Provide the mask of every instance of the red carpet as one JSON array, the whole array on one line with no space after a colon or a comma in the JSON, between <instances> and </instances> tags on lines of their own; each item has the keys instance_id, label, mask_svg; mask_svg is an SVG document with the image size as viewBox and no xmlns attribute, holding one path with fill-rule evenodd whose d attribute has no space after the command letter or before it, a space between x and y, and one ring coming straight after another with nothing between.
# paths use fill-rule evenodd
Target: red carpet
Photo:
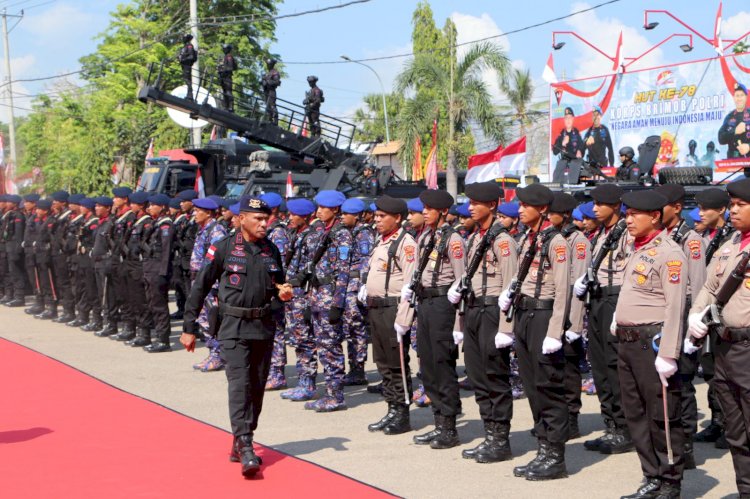
<instances>
[{"instance_id":1,"label":"red carpet","mask_svg":"<svg viewBox=\"0 0 750 499\"><path fill-rule=\"evenodd\" d=\"M112 387L57 361L0 338L0 377L2 400L0 408L0 496L7 498L31 497L36 498L151 498L160 497L213 499L245 496L258 497L386 497L382 491L308 462L256 445L257 452L264 460L262 471L254 480L243 480L238 464L228 462L228 451L232 438L228 433Z\"/></svg>"}]
</instances>

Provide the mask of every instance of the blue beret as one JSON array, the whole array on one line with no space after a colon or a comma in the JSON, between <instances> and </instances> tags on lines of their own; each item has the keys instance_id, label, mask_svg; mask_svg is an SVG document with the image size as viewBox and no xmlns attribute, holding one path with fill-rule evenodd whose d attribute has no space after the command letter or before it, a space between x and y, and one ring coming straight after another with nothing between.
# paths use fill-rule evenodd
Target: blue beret
<instances>
[{"instance_id":1,"label":"blue beret","mask_svg":"<svg viewBox=\"0 0 750 499\"><path fill-rule=\"evenodd\" d=\"M198 208L206 210L218 210L219 206L213 199L209 198L200 198L194 200L193 205Z\"/></svg>"},{"instance_id":2,"label":"blue beret","mask_svg":"<svg viewBox=\"0 0 750 499\"><path fill-rule=\"evenodd\" d=\"M240 207L240 212L250 212L263 213L270 214L271 209L264 201L257 197L253 196L242 196L239 201Z\"/></svg>"},{"instance_id":3,"label":"blue beret","mask_svg":"<svg viewBox=\"0 0 750 499\"><path fill-rule=\"evenodd\" d=\"M111 207L113 204L113 200L110 198L106 196L100 196L96 198L95 199L95 203L104 206Z\"/></svg>"},{"instance_id":4,"label":"blue beret","mask_svg":"<svg viewBox=\"0 0 750 499\"><path fill-rule=\"evenodd\" d=\"M283 200L281 196L277 193L273 192L269 192L262 195L260 197L261 200L265 201L269 208L273 209L278 207L282 204Z\"/></svg>"},{"instance_id":5,"label":"blue beret","mask_svg":"<svg viewBox=\"0 0 750 499\"><path fill-rule=\"evenodd\" d=\"M354 214L359 214L365 210L365 203L361 199L355 198L348 199L342 204L341 209L343 213Z\"/></svg>"},{"instance_id":6,"label":"blue beret","mask_svg":"<svg viewBox=\"0 0 750 499\"><path fill-rule=\"evenodd\" d=\"M519 218L519 205L516 203L504 203L499 206L498 211L502 215L513 218Z\"/></svg>"},{"instance_id":7,"label":"blue beret","mask_svg":"<svg viewBox=\"0 0 750 499\"><path fill-rule=\"evenodd\" d=\"M229 207L229 209L233 215L237 216L240 212L240 206L239 202L237 202Z\"/></svg>"},{"instance_id":8,"label":"blue beret","mask_svg":"<svg viewBox=\"0 0 750 499\"><path fill-rule=\"evenodd\" d=\"M465 202L464 204L458 205L456 210L459 217L462 217L467 218L471 216L469 210L469 202Z\"/></svg>"},{"instance_id":9,"label":"blue beret","mask_svg":"<svg viewBox=\"0 0 750 499\"><path fill-rule=\"evenodd\" d=\"M424 206L422 202L419 198L415 198L407 201L407 207L408 211L415 212L420 212L420 213L424 210Z\"/></svg>"},{"instance_id":10,"label":"blue beret","mask_svg":"<svg viewBox=\"0 0 750 499\"><path fill-rule=\"evenodd\" d=\"M126 198L133 192L131 188L127 187L115 187L117 188L113 188L112 193L114 197L125 198Z\"/></svg>"},{"instance_id":11,"label":"blue beret","mask_svg":"<svg viewBox=\"0 0 750 499\"><path fill-rule=\"evenodd\" d=\"M314 199L316 203L320 206L330 208L340 207L346 200L346 196L342 193L338 191L332 190L323 190L316 195Z\"/></svg>"},{"instance_id":12,"label":"blue beret","mask_svg":"<svg viewBox=\"0 0 750 499\"><path fill-rule=\"evenodd\" d=\"M591 201L581 205L578 207L582 214L584 218L596 219L596 216L594 212L594 205L593 201Z\"/></svg>"},{"instance_id":13,"label":"blue beret","mask_svg":"<svg viewBox=\"0 0 750 499\"><path fill-rule=\"evenodd\" d=\"M195 190L191 189L187 189L179 192L176 197L178 198L182 201L191 201L197 198L198 194Z\"/></svg>"},{"instance_id":14,"label":"blue beret","mask_svg":"<svg viewBox=\"0 0 750 499\"><path fill-rule=\"evenodd\" d=\"M458 216L458 205L452 205L449 209L448 213L449 215Z\"/></svg>"},{"instance_id":15,"label":"blue beret","mask_svg":"<svg viewBox=\"0 0 750 499\"><path fill-rule=\"evenodd\" d=\"M697 207L695 208L689 212L689 216L696 222L700 222L701 221L700 214L700 208Z\"/></svg>"},{"instance_id":16,"label":"blue beret","mask_svg":"<svg viewBox=\"0 0 750 499\"><path fill-rule=\"evenodd\" d=\"M149 192L141 191L131 193L128 197L129 202L137 204L144 205L148 202L149 196Z\"/></svg>"},{"instance_id":17,"label":"blue beret","mask_svg":"<svg viewBox=\"0 0 750 499\"><path fill-rule=\"evenodd\" d=\"M290 213L299 216L308 216L315 212L316 208L314 203L310 200L305 198L295 198L287 200L287 207Z\"/></svg>"},{"instance_id":18,"label":"blue beret","mask_svg":"<svg viewBox=\"0 0 750 499\"><path fill-rule=\"evenodd\" d=\"M73 194L69 196L68 201L69 204L80 204L80 202L86 197L82 194Z\"/></svg>"},{"instance_id":19,"label":"blue beret","mask_svg":"<svg viewBox=\"0 0 750 499\"><path fill-rule=\"evenodd\" d=\"M37 202L37 208L40 209L47 210L51 209L52 202L51 199L42 199Z\"/></svg>"},{"instance_id":20,"label":"blue beret","mask_svg":"<svg viewBox=\"0 0 750 499\"><path fill-rule=\"evenodd\" d=\"M580 209L579 208L575 208L572 213L572 216L574 220L581 221L583 220L583 216Z\"/></svg>"},{"instance_id":21,"label":"blue beret","mask_svg":"<svg viewBox=\"0 0 750 499\"><path fill-rule=\"evenodd\" d=\"M170 202L169 196L162 194L155 194L148 198L148 201L150 204L162 206L168 206Z\"/></svg>"},{"instance_id":22,"label":"blue beret","mask_svg":"<svg viewBox=\"0 0 750 499\"><path fill-rule=\"evenodd\" d=\"M221 202L217 203L221 208L230 209L230 207L238 202L238 199L234 197L230 198L223 198L222 197Z\"/></svg>"},{"instance_id":23,"label":"blue beret","mask_svg":"<svg viewBox=\"0 0 750 499\"><path fill-rule=\"evenodd\" d=\"M375 212L377 208L374 202L372 203L370 203L369 208L368 206L370 212Z\"/></svg>"},{"instance_id":24,"label":"blue beret","mask_svg":"<svg viewBox=\"0 0 750 499\"><path fill-rule=\"evenodd\" d=\"M80 202L79 204L83 207L88 208L86 209L93 210L95 207L95 200L91 198L83 198Z\"/></svg>"},{"instance_id":25,"label":"blue beret","mask_svg":"<svg viewBox=\"0 0 750 499\"><path fill-rule=\"evenodd\" d=\"M182 201L178 198L175 197L170 200L169 207L175 209L180 209Z\"/></svg>"},{"instance_id":26,"label":"blue beret","mask_svg":"<svg viewBox=\"0 0 750 499\"><path fill-rule=\"evenodd\" d=\"M67 202L70 196L68 192L64 190L60 190L51 194L51 199L58 202Z\"/></svg>"},{"instance_id":27,"label":"blue beret","mask_svg":"<svg viewBox=\"0 0 750 499\"><path fill-rule=\"evenodd\" d=\"M24 196L23 200L27 202L30 202L35 203L39 201L40 197L38 194L29 194L25 196Z\"/></svg>"},{"instance_id":28,"label":"blue beret","mask_svg":"<svg viewBox=\"0 0 750 499\"><path fill-rule=\"evenodd\" d=\"M747 92L747 88L744 84L737 82L734 87L734 91L736 92L736 91L740 90L747 95L748 91Z\"/></svg>"},{"instance_id":29,"label":"blue beret","mask_svg":"<svg viewBox=\"0 0 750 499\"><path fill-rule=\"evenodd\" d=\"M19 204L21 203L23 199L18 195L8 195L5 197L5 201L8 202L15 204Z\"/></svg>"}]
</instances>

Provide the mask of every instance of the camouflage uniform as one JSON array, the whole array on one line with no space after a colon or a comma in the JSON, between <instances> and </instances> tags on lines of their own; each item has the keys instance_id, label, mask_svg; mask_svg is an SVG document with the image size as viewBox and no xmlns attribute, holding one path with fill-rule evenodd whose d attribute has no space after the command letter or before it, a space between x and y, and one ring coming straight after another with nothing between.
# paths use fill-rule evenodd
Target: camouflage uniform
<instances>
[{"instance_id":1,"label":"camouflage uniform","mask_svg":"<svg viewBox=\"0 0 750 499\"><path fill-rule=\"evenodd\" d=\"M350 277L347 289L345 308L343 318L343 324L344 336L347 341L347 354L349 361L350 373L364 373L364 366L367 359L367 347L369 339L369 329L366 320L366 309L356 300L361 284L360 275L368 260L373 248L375 239L374 234L367 224L358 223L352 230L353 245L351 250L350 271Z\"/></svg>"},{"instance_id":2,"label":"camouflage uniform","mask_svg":"<svg viewBox=\"0 0 750 499\"><path fill-rule=\"evenodd\" d=\"M274 337L274 342L269 377L265 388L273 390L286 387L286 380L284 372L287 362L285 338L285 308L280 308L273 313L276 324L276 331ZM290 244L290 240L288 232L280 220L277 218L268 224L268 232L267 237L278 249L281 255L282 263L286 261L287 254Z\"/></svg>"}]
</instances>

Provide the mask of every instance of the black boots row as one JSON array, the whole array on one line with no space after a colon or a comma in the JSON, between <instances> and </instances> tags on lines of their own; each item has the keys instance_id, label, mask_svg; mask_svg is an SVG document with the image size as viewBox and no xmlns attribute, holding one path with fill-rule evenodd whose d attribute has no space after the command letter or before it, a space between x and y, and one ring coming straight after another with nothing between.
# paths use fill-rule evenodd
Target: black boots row
<instances>
[{"instance_id":1,"label":"black boots row","mask_svg":"<svg viewBox=\"0 0 750 499\"><path fill-rule=\"evenodd\" d=\"M485 439L476 447L462 451L462 457L466 459L473 459L479 463L489 463L506 461L512 459L512 454L509 441L510 424L506 423L490 422L484 422L485 432Z\"/></svg>"},{"instance_id":2,"label":"black boots row","mask_svg":"<svg viewBox=\"0 0 750 499\"><path fill-rule=\"evenodd\" d=\"M597 451L603 454L611 455L624 453L634 451L635 447L631 437L629 431L626 427L619 427L612 421L607 421L604 434L596 439L590 440L584 442L584 448L591 451Z\"/></svg>"},{"instance_id":3,"label":"black boots row","mask_svg":"<svg viewBox=\"0 0 750 499\"><path fill-rule=\"evenodd\" d=\"M527 465L515 467L513 471L514 476L519 477L523 477L531 481L535 481L550 480L564 478L568 477L565 461L565 443L552 443L540 438L538 441L538 450L537 454Z\"/></svg>"},{"instance_id":4,"label":"black boots row","mask_svg":"<svg viewBox=\"0 0 750 499\"><path fill-rule=\"evenodd\" d=\"M0 305L4 305L13 308L18 307L22 307L26 304L24 298L15 298L10 294L4 294L0 300Z\"/></svg>"},{"instance_id":5,"label":"black boots row","mask_svg":"<svg viewBox=\"0 0 750 499\"><path fill-rule=\"evenodd\" d=\"M375 423L368 425L368 430L372 432L382 431L385 435L396 435L405 433L411 431L409 408L406 404L395 404L391 403L385 416Z\"/></svg>"},{"instance_id":6,"label":"black boots row","mask_svg":"<svg viewBox=\"0 0 750 499\"><path fill-rule=\"evenodd\" d=\"M456 416L445 416L438 414L434 414L435 424L435 429L421 435L417 435L413 437L413 442L418 445L428 445L433 449L446 449L458 446L460 443L456 427Z\"/></svg>"},{"instance_id":7,"label":"black boots row","mask_svg":"<svg viewBox=\"0 0 750 499\"><path fill-rule=\"evenodd\" d=\"M681 492L681 484L678 482L673 482L651 477L645 477L642 483L635 493L626 496L622 496L621 499L679 499Z\"/></svg>"}]
</instances>

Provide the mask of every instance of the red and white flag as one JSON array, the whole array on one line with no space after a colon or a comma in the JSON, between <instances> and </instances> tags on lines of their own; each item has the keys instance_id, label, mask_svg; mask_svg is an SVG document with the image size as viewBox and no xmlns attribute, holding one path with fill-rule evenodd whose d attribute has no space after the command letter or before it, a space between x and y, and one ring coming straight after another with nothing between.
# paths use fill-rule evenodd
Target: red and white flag
<instances>
[{"instance_id":1,"label":"red and white flag","mask_svg":"<svg viewBox=\"0 0 750 499\"><path fill-rule=\"evenodd\" d=\"M146 162L146 166L148 164L148 160L153 158L154 156L154 142L153 137L150 141L145 158Z\"/></svg>"},{"instance_id":2,"label":"red and white flag","mask_svg":"<svg viewBox=\"0 0 750 499\"><path fill-rule=\"evenodd\" d=\"M547 63L543 71L542 77L544 81L550 84L558 83L558 80L554 71L553 60L553 55L554 54L550 53Z\"/></svg>"},{"instance_id":3,"label":"red and white flag","mask_svg":"<svg viewBox=\"0 0 750 499\"><path fill-rule=\"evenodd\" d=\"M118 185L120 183L121 179L120 171L118 163L115 161L112 166L111 171L111 180L114 185Z\"/></svg>"},{"instance_id":4,"label":"red and white flag","mask_svg":"<svg viewBox=\"0 0 750 499\"><path fill-rule=\"evenodd\" d=\"M212 128L212 129L209 140L212 141L217 140L218 136L217 127L215 124Z\"/></svg>"},{"instance_id":5,"label":"red and white flag","mask_svg":"<svg viewBox=\"0 0 750 499\"><path fill-rule=\"evenodd\" d=\"M198 194L198 198L205 198L205 188L204 183L202 177L201 169L197 167L196 171L196 175L194 189Z\"/></svg>"},{"instance_id":6,"label":"red and white flag","mask_svg":"<svg viewBox=\"0 0 750 499\"><path fill-rule=\"evenodd\" d=\"M622 72L623 68L622 63L623 63L622 54L623 36L621 30L619 37L614 60L613 64L613 68L614 74L618 74Z\"/></svg>"},{"instance_id":7,"label":"red and white flag","mask_svg":"<svg viewBox=\"0 0 750 499\"><path fill-rule=\"evenodd\" d=\"M716 18L715 22L714 35L713 45L715 50L720 57L724 56L723 42L721 38L722 12L722 2L720 2L718 9Z\"/></svg>"},{"instance_id":8,"label":"red and white flag","mask_svg":"<svg viewBox=\"0 0 750 499\"><path fill-rule=\"evenodd\" d=\"M478 182L492 181L508 174L523 174L526 168L526 137L524 136L504 148L500 146L496 150L485 153L472 156L469 157L468 165L469 169L464 180L466 184Z\"/></svg>"},{"instance_id":9,"label":"red and white flag","mask_svg":"<svg viewBox=\"0 0 750 499\"><path fill-rule=\"evenodd\" d=\"M4 167L3 175L4 185L0 185L4 190L0 187L0 191L2 191L8 194L18 194L18 188L15 182L15 165L12 161L6 162L5 160L4 141L4 137L0 134L0 167Z\"/></svg>"},{"instance_id":10,"label":"red and white flag","mask_svg":"<svg viewBox=\"0 0 750 499\"><path fill-rule=\"evenodd\" d=\"M291 171L288 171L288 173L286 181L286 191L285 195L286 199L292 198L293 196L293 186L292 175Z\"/></svg>"},{"instance_id":11,"label":"red and white flag","mask_svg":"<svg viewBox=\"0 0 750 499\"><path fill-rule=\"evenodd\" d=\"M432 138L432 145L425 163L425 184L428 189L438 189L437 174L438 167L437 162L437 119L435 119L433 123Z\"/></svg>"}]
</instances>

